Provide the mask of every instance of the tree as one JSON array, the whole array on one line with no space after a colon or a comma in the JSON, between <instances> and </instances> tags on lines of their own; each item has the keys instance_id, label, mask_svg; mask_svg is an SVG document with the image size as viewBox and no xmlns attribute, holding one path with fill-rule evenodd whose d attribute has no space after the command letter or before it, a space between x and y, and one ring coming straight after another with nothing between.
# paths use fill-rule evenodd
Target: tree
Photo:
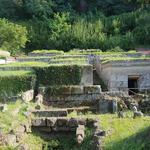
<instances>
[{"instance_id":1,"label":"tree","mask_svg":"<svg viewBox=\"0 0 150 150\"><path fill-rule=\"evenodd\" d=\"M24 48L26 43L28 39L27 38L27 32L26 28L20 25L12 23L5 19L0 19L0 48L4 50L7 50L11 52L11 54L17 54L15 53L19 52L20 48Z\"/></svg>"}]
</instances>

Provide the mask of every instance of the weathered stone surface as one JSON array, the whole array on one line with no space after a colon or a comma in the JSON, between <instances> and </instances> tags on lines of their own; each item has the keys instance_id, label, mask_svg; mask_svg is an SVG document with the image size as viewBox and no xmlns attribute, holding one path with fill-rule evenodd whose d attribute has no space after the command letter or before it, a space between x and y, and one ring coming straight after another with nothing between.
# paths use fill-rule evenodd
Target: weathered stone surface
<instances>
[{"instance_id":1,"label":"weathered stone surface","mask_svg":"<svg viewBox=\"0 0 150 150\"><path fill-rule=\"evenodd\" d=\"M52 130L53 129L49 126L46 126L42 127L38 127L38 130L44 132L51 132Z\"/></svg>"},{"instance_id":2,"label":"weathered stone surface","mask_svg":"<svg viewBox=\"0 0 150 150\"><path fill-rule=\"evenodd\" d=\"M44 118L36 118L38 119L33 119L31 122L32 126L46 126L46 119Z\"/></svg>"},{"instance_id":3,"label":"weathered stone surface","mask_svg":"<svg viewBox=\"0 0 150 150\"><path fill-rule=\"evenodd\" d=\"M99 85L93 85L89 86L84 86L84 93L87 94L100 94L101 92L101 86Z\"/></svg>"},{"instance_id":4,"label":"weathered stone surface","mask_svg":"<svg viewBox=\"0 0 150 150\"><path fill-rule=\"evenodd\" d=\"M55 126L57 127L53 127L52 130L56 132L60 132L58 131L63 132L61 131L66 132L75 131L77 129L75 128L71 128L67 126L61 127Z\"/></svg>"},{"instance_id":5,"label":"weathered stone surface","mask_svg":"<svg viewBox=\"0 0 150 150\"><path fill-rule=\"evenodd\" d=\"M81 125L86 125L86 119L83 118L81 119L82 118L78 119L78 124Z\"/></svg>"},{"instance_id":6,"label":"weathered stone surface","mask_svg":"<svg viewBox=\"0 0 150 150\"><path fill-rule=\"evenodd\" d=\"M84 139L79 133L76 138L77 139L77 143L80 144L83 142Z\"/></svg>"},{"instance_id":7,"label":"weathered stone surface","mask_svg":"<svg viewBox=\"0 0 150 150\"><path fill-rule=\"evenodd\" d=\"M5 137L5 144L9 146L14 146L16 143L16 135L12 134L7 134Z\"/></svg>"},{"instance_id":8,"label":"weathered stone surface","mask_svg":"<svg viewBox=\"0 0 150 150\"><path fill-rule=\"evenodd\" d=\"M66 109L63 109L59 110L61 109L58 109L54 110L39 110L31 112L36 116L41 117L63 117L68 115L66 114L68 114Z\"/></svg>"},{"instance_id":9,"label":"weathered stone surface","mask_svg":"<svg viewBox=\"0 0 150 150\"><path fill-rule=\"evenodd\" d=\"M34 90L29 90L27 91L22 93L22 100L25 102L31 102L29 101L33 100L34 96Z\"/></svg>"},{"instance_id":10,"label":"weathered stone surface","mask_svg":"<svg viewBox=\"0 0 150 150\"><path fill-rule=\"evenodd\" d=\"M6 57L10 57L10 53L7 51L0 50L0 56Z\"/></svg>"},{"instance_id":11,"label":"weathered stone surface","mask_svg":"<svg viewBox=\"0 0 150 150\"><path fill-rule=\"evenodd\" d=\"M62 127L63 126L67 126L68 124L68 118L58 118L57 121L57 126Z\"/></svg>"},{"instance_id":12,"label":"weathered stone surface","mask_svg":"<svg viewBox=\"0 0 150 150\"><path fill-rule=\"evenodd\" d=\"M134 118L141 117L143 117L143 113L140 111L135 111L134 114Z\"/></svg>"},{"instance_id":13,"label":"weathered stone surface","mask_svg":"<svg viewBox=\"0 0 150 150\"><path fill-rule=\"evenodd\" d=\"M71 94L84 94L83 86L71 86Z\"/></svg>"},{"instance_id":14,"label":"weathered stone surface","mask_svg":"<svg viewBox=\"0 0 150 150\"><path fill-rule=\"evenodd\" d=\"M43 95L42 94L38 94L35 99L35 100L37 104L38 106L39 104L39 106L43 104Z\"/></svg>"},{"instance_id":15,"label":"weathered stone surface","mask_svg":"<svg viewBox=\"0 0 150 150\"><path fill-rule=\"evenodd\" d=\"M16 142L19 142L22 138L25 132L25 127L22 125L19 126L14 130L13 131L16 136Z\"/></svg>"},{"instance_id":16,"label":"weathered stone surface","mask_svg":"<svg viewBox=\"0 0 150 150\"><path fill-rule=\"evenodd\" d=\"M0 110L1 112L5 112L7 109L7 104L0 104Z\"/></svg>"},{"instance_id":17,"label":"weathered stone surface","mask_svg":"<svg viewBox=\"0 0 150 150\"><path fill-rule=\"evenodd\" d=\"M27 122L23 124L25 128L25 132L27 133L31 133L32 132L31 129L31 123L29 122Z\"/></svg>"},{"instance_id":18,"label":"weathered stone surface","mask_svg":"<svg viewBox=\"0 0 150 150\"><path fill-rule=\"evenodd\" d=\"M120 118L124 118L125 117L125 113L123 111L119 111L118 114L119 119Z\"/></svg>"},{"instance_id":19,"label":"weathered stone surface","mask_svg":"<svg viewBox=\"0 0 150 150\"><path fill-rule=\"evenodd\" d=\"M30 150L29 146L26 144L21 144L20 146L19 144L18 150Z\"/></svg>"},{"instance_id":20,"label":"weathered stone surface","mask_svg":"<svg viewBox=\"0 0 150 150\"><path fill-rule=\"evenodd\" d=\"M80 135L84 140L85 135L84 130L85 130L85 126L83 125L79 125L76 130L76 136Z\"/></svg>"},{"instance_id":21,"label":"weathered stone surface","mask_svg":"<svg viewBox=\"0 0 150 150\"><path fill-rule=\"evenodd\" d=\"M118 105L116 100L113 100L112 103L112 113L116 113L118 109Z\"/></svg>"},{"instance_id":22,"label":"weathered stone surface","mask_svg":"<svg viewBox=\"0 0 150 150\"><path fill-rule=\"evenodd\" d=\"M71 118L68 123L68 126L71 127L77 127L78 125L78 120L73 118Z\"/></svg>"},{"instance_id":23,"label":"weathered stone surface","mask_svg":"<svg viewBox=\"0 0 150 150\"><path fill-rule=\"evenodd\" d=\"M86 123L88 127L94 128L94 124L98 122L99 124L99 120L98 119L88 118L87 117Z\"/></svg>"},{"instance_id":24,"label":"weathered stone surface","mask_svg":"<svg viewBox=\"0 0 150 150\"><path fill-rule=\"evenodd\" d=\"M47 118L46 123L47 121L47 126L48 126L52 127L56 125L57 118L55 117L51 117L53 118Z\"/></svg>"},{"instance_id":25,"label":"weathered stone surface","mask_svg":"<svg viewBox=\"0 0 150 150\"><path fill-rule=\"evenodd\" d=\"M42 109L41 105L37 105L36 104L35 109L38 110Z\"/></svg>"}]
</instances>

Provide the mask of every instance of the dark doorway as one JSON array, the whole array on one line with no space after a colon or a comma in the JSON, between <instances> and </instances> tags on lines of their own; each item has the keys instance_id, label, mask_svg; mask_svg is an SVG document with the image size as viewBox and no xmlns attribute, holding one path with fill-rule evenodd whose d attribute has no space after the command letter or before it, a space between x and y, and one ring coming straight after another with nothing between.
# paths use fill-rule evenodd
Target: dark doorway
<instances>
[{"instance_id":1,"label":"dark doorway","mask_svg":"<svg viewBox=\"0 0 150 150\"><path fill-rule=\"evenodd\" d=\"M134 94L138 93L138 82L139 76L129 76L128 79L128 83L129 95L136 95Z\"/></svg>"}]
</instances>

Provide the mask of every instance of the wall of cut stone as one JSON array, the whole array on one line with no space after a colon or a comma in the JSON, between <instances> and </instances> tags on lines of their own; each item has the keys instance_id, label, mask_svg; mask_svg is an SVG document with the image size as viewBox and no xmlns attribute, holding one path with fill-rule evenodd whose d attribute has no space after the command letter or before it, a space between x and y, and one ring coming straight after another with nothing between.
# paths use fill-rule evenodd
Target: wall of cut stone
<instances>
[{"instance_id":1,"label":"wall of cut stone","mask_svg":"<svg viewBox=\"0 0 150 150\"><path fill-rule=\"evenodd\" d=\"M87 66L83 67L81 80L80 85L93 85L93 66L89 65L85 65Z\"/></svg>"},{"instance_id":2,"label":"wall of cut stone","mask_svg":"<svg viewBox=\"0 0 150 150\"><path fill-rule=\"evenodd\" d=\"M150 89L150 73L143 73L143 74L139 79L139 90L143 91L141 90L145 88L146 89Z\"/></svg>"},{"instance_id":3,"label":"wall of cut stone","mask_svg":"<svg viewBox=\"0 0 150 150\"><path fill-rule=\"evenodd\" d=\"M84 106L97 106L99 100L102 99L101 89L100 85L93 85L89 86L66 86L54 87L56 86L43 87L39 88L39 94L42 94L45 102L48 105L52 105L50 106L65 108L69 107Z\"/></svg>"},{"instance_id":4,"label":"wall of cut stone","mask_svg":"<svg viewBox=\"0 0 150 150\"><path fill-rule=\"evenodd\" d=\"M138 85L140 90L150 88L150 65L141 66L141 65L134 66L129 63L126 63L128 64L121 66L123 65L118 66L108 65L103 66L100 72L100 74L102 78L105 82L107 84L109 92L110 91L122 91L127 92L128 90L128 76L139 76Z\"/></svg>"}]
</instances>

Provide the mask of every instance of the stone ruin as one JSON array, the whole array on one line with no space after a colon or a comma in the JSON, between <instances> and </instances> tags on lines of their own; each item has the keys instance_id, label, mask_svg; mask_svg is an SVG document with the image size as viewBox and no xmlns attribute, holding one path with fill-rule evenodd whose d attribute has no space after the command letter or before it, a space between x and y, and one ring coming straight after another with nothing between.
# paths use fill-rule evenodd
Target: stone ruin
<instances>
[{"instance_id":1,"label":"stone ruin","mask_svg":"<svg viewBox=\"0 0 150 150\"><path fill-rule=\"evenodd\" d=\"M27 91L22 94L22 98L25 102L29 102L34 98L37 105L29 114L34 116L27 125L21 125L20 129L12 134L6 135L3 140L9 141L9 135L13 140L14 138L13 142L17 142L21 138L22 134L30 132L34 132L34 130L38 130L41 134L43 136L48 134L48 138L54 135L65 134L73 134L76 138L76 142L80 145L84 140L86 136L85 133L86 128L91 128L93 132L92 145L93 143L93 150L102 150L102 140L105 135L105 131L100 128L101 123L97 120L90 118L71 118L67 117L69 113L75 111L79 113L82 112L91 111L95 113L115 113L121 108L131 108L138 105L134 99L128 95L130 90L135 93L134 87L141 91L144 89L150 89L150 61L148 60L113 61L101 62L106 57L102 58L101 56L91 55L93 56L88 55L83 57L88 57L89 63L91 66L85 69L82 78L82 82L78 85L59 85L58 87L54 86L39 86L37 95L33 95L35 91L31 90ZM96 71L98 75L104 82L107 85L108 91L104 92L101 85L93 85L93 70L97 70ZM38 57L38 54L34 55L30 54L34 58L17 58L17 61L26 61L34 59L36 62L36 57ZM140 105L145 107L150 104L148 100ZM49 61L50 58L39 58L38 61ZM136 86L130 86L129 82L136 83ZM133 56L127 56L130 57L135 57Z\"/></svg>"}]
</instances>

